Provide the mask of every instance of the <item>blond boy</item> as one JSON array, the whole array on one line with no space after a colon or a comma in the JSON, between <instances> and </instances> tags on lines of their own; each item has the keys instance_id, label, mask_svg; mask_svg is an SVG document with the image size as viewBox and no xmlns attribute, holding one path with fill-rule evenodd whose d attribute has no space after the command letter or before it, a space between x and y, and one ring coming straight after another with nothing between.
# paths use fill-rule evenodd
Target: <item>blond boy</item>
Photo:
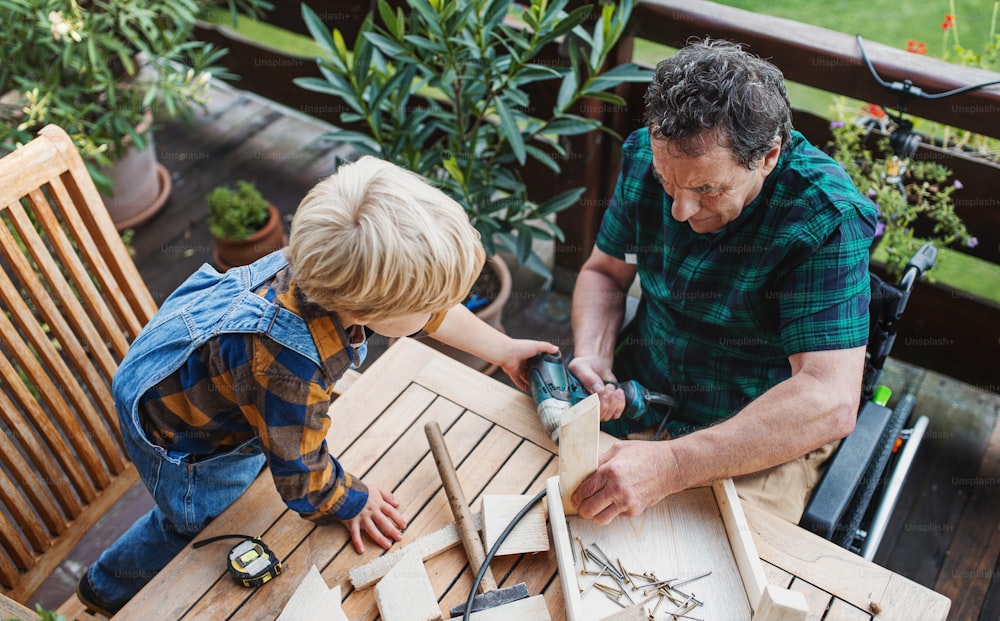
<instances>
[{"instance_id":1,"label":"blond boy","mask_svg":"<svg viewBox=\"0 0 1000 621\"><path fill-rule=\"evenodd\" d=\"M487 326L460 304L483 266L484 250L462 207L415 174L369 156L342 168L310 190L293 217L289 248L223 274L206 265L180 286L135 340L115 376L113 388L125 445L157 505L105 551L78 583L78 596L92 609L109 615L117 611L208 523L245 491L266 465L287 506L315 523L343 522L358 553L364 552L363 533L384 549L400 539L406 523L391 492L352 476L328 451L325 438L337 428L327 413L335 380L365 359L367 335L373 331L391 338L424 333L500 366L523 388L525 360L538 352L557 350L549 343L512 339Z\"/></svg>"}]
</instances>

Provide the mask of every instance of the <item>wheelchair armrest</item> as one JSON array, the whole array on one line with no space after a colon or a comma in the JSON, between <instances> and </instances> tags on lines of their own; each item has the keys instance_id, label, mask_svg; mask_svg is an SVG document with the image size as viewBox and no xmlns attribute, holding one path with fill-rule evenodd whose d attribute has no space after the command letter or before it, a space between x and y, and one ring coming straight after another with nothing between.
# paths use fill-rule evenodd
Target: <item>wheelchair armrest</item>
<instances>
[{"instance_id":1,"label":"wheelchair armrest","mask_svg":"<svg viewBox=\"0 0 1000 621\"><path fill-rule=\"evenodd\" d=\"M879 450L882 436L890 422L892 410L869 401L861 408L854 431L842 440L837 450L829 460L824 475L816 487L800 520L799 525L829 540L833 537L856 492L875 453Z\"/></svg>"}]
</instances>

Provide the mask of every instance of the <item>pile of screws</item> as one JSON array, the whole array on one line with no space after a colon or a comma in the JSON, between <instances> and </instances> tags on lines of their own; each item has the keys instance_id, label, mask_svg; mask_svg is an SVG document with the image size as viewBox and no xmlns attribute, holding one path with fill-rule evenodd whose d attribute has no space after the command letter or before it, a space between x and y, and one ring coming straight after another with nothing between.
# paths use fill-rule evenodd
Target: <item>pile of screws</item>
<instances>
[{"instance_id":1,"label":"pile of screws","mask_svg":"<svg viewBox=\"0 0 1000 621\"><path fill-rule=\"evenodd\" d=\"M575 537L580 549L581 560L577 563L581 575L594 577L593 582L585 589L581 589L581 599L596 590L623 608L637 605L643 607L650 621L655 621L665 601L677 608L665 611L665 616L659 618L669 621L687 620L702 621L688 614L704 604L691 593L682 592L677 587L710 575L710 570L692 577L661 580L652 572L637 573L626 570L619 558L612 562L596 543L588 547L584 545L580 537ZM609 584L601 580L613 582Z\"/></svg>"}]
</instances>

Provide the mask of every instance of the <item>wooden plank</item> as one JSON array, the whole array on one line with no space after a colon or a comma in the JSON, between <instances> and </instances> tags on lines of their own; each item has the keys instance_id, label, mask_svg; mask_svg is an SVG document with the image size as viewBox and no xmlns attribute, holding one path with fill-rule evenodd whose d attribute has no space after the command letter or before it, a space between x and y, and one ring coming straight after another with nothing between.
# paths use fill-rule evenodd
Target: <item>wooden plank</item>
<instances>
[{"instance_id":1,"label":"wooden plank","mask_svg":"<svg viewBox=\"0 0 1000 621\"><path fill-rule=\"evenodd\" d=\"M756 611L758 602L767 584L766 575L750 534L750 529L741 507L733 481L727 478L713 483L712 488L736 564L738 568L751 608Z\"/></svg>"},{"instance_id":2,"label":"wooden plank","mask_svg":"<svg viewBox=\"0 0 1000 621\"><path fill-rule=\"evenodd\" d=\"M578 581L577 572L565 570L576 566L575 557L562 503L553 500L561 497L558 477L552 477L547 480L547 496L550 500L549 504L550 528L552 533L553 547L556 555L558 566L563 569L559 572L560 583L565 603L565 610L568 621L585 621L583 606L580 597L568 595L581 593L581 587Z\"/></svg>"},{"instance_id":3,"label":"wooden plank","mask_svg":"<svg viewBox=\"0 0 1000 621\"><path fill-rule=\"evenodd\" d=\"M317 619L321 618L330 621L348 621L340 606L340 585L330 588L324 581L317 568L313 565L306 574L275 621L298 621L306 619Z\"/></svg>"},{"instance_id":4,"label":"wooden plank","mask_svg":"<svg viewBox=\"0 0 1000 621\"><path fill-rule=\"evenodd\" d=\"M804 529L789 529L788 523L746 503L743 508L749 522L754 541L761 558L839 598L863 610L873 603L882 607L880 621L892 620L909 621L914 610L921 610L927 619L945 619L950 604L947 598L903 577L836 546Z\"/></svg>"},{"instance_id":5,"label":"wooden plank","mask_svg":"<svg viewBox=\"0 0 1000 621\"><path fill-rule=\"evenodd\" d=\"M560 426L559 445L560 489L564 513L568 515L576 515L577 511L571 500L572 494L583 481L597 470L599 455L599 444L600 404L599 395L591 394L585 399L576 404L565 413Z\"/></svg>"},{"instance_id":6,"label":"wooden plank","mask_svg":"<svg viewBox=\"0 0 1000 621\"><path fill-rule=\"evenodd\" d=\"M544 551L549 549L549 545L544 502L539 502L523 516L497 551L496 556ZM533 497L529 495L484 495L482 501L483 538L485 550L490 551L502 533L521 510Z\"/></svg>"},{"instance_id":7,"label":"wooden plank","mask_svg":"<svg viewBox=\"0 0 1000 621\"><path fill-rule=\"evenodd\" d=\"M425 561L460 544L461 540L455 524L450 524L440 529L422 537L403 547L389 552L363 565L350 569L349 576L352 586L357 589L368 588L377 582L403 555L415 549L421 560ZM473 517L477 530L482 529L482 513L476 512Z\"/></svg>"},{"instance_id":8,"label":"wooden plank","mask_svg":"<svg viewBox=\"0 0 1000 621\"><path fill-rule=\"evenodd\" d=\"M381 616L384 621L440 621L443 617L432 587L428 574L419 555L414 549L404 555L375 586L375 596Z\"/></svg>"}]
</instances>

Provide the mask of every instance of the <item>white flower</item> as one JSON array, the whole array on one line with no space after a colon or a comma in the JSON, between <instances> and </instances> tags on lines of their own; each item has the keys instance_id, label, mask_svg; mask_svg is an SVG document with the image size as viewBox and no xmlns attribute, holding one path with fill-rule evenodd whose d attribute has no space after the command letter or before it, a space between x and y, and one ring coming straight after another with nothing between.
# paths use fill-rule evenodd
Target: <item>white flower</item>
<instances>
[{"instance_id":1,"label":"white flower","mask_svg":"<svg viewBox=\"0 0 1000 621\"><path fill-rule=\"evenodd\" d=\"M57 41L65 37L70 38L77 42L83 41L80 33L74 28L72 24L66 21L60 11L51 11L48 15L50 25L50 29L54 40Z\"/></svg>"}]
</instances>

